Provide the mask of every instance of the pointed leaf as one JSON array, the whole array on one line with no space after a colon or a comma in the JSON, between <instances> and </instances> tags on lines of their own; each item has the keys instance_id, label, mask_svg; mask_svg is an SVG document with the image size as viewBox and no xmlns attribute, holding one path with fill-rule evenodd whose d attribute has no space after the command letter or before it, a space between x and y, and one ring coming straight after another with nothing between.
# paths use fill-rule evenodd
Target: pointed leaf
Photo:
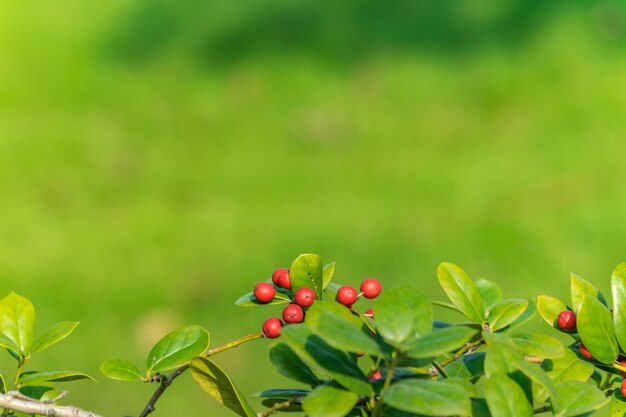
<instances>
[{"instance_id":1,"label":"pointed leaf","mask_svg":"<svg viewBox=\"0 0 626 417\"><path fill-rule=\"evenodd\" d=\"M536 333L530 334L520 334L513 337L515 344L519 350L528 356L544 359L555 358L563 356L565 350L562 344L556 339L552 337Z\"/></svg>"},{"instance_id":2,"label":"pointed leaf","mask_svg":"<svg viewBox=\"0 0 626 417\"><path fill-rule=\"evenodd\" d=\"M17 352L23 355L30 353L34 338L34 328L35 312L33 304L27 299L12 292L8 295L0 300L0 332L13 342L18 349Z\"/></svg>"},{"instance_id":3,"label":"pointed leaf","mask_svg":"<svg viewBox=\"0 0 626 417\"><path fill-rule=\"evenodd\" d=\"M246 399L236 387L232 381L224 371L213 362L203 357L194 357L190 363L190 370L194 379L200 386L205 391L219 402L239 415L243 417L256 417L256 414Z\"/></svg>"},{"instance_id":4,"label":"pointed leaf","mask_svg":"<svg viewBox=\"0 0 626 417\"><path fill-rule=\"evenodd\" d=\"M376 315L375 322L376 327L380 335L387 341L393 344L400 344L411 340L427 333L432 329L433 313L432 306L426 297L414 286L405 286L391 289L385 292L374 306L374 310Z\"/></svg>"},{"instance_id":5,"label":"pointed leaf","mask_svg":"<svg viewBox=\"0 0 626 417\"><path fill-rule=\"evenodd\" d=\"M626 349L626 263L622 263L614 269L611 280L613 304L613 318L616 336L619 344L624 352Z\"/></svg>"},{"instance_id":6,"label":"pointed leaf","mask_svg":"<svg viewBox=\"0 0 626 417\"><path fill-rule=\"evenodd\" d=\"M333 262L328 264L324 266L323 271L323 289L326 289L331 282L335 271L335 264L336 264L333 260Z\"/></svg>"},{"instance_id":7,"label":"pointed leaf","mask_svg":"<svg viewBox=\"0 0 626 417\"><path fill-rule=\"evenodd\" d=\"M449 380L434 381L430 380L406 379L392 385L382 393L385 403L396 409L407 412L431 416L469 416L471 413L471 392L462 384Z\"/></svg>"},{"instance_id":8,"label":"pointed leaf","mask_svg":"<svg viewBox=\"0 0 626 417\"><path fill-rule=\"evenodd\" d=\"M294 397L294 396L303 397L309 394L312 390L304 389L288 388L290 389L271 389L262 391L251 395L253 397L269 398L290 399Z\"/></svg>"},{"instance_id":9,"label":"pointed leaf","mask_svg":"<svg viewBox=\"0 0 626 417\"><path fill-rule=\"evenodd\" d=\"M32 353L41 351L51 346L60 341L72 333L79 323L77 322L73 322L65 321L57 324L51 328L45 333L37 339L32 349Z\"/></svg>"},{"instance_id":10,"label":"pointed leaf","mask_svg":"<svg viewBox=\"0 0 626 417\"><path fill-rule=\"evenodd\" d=\"M524 392L520 386L505 374L499 374L490 375L486 380L485 389L485 394L488 407L492 417L531 417L533 414L532 406L528 401Z\"/></svg>"},{"instance_id":11,"label":"pointed leaf","mask_svg":"<svg viewBox=\"0 0 626 417\"><path fill-rule=\"evenodd\" d=\"M111 379L123 381L142 381L143 377L139 369L132 363L123 359L111 359L101 364L100 371L107 377Z\"/></svg>"},{"instance_id":12,"label":"pointed leaf","mask_svg":"<svg viewBox=\"0 0 626 417\"><path fill-rule=\"evenodd\" d=\"M302 406L308 417L342 417L347 415L357 403L359 396L355 393L328 385L324 385L318 387L310 394L303 399Z\"/></svg>"},{"instance_id":13,"label":"pointed leaf","mask_svg":"<svg viewBox=\"0 0 626 417\"><path fill-rule=\"evenodd\" d=\"M319 255L311 254L302 254L292 264L290 270L290 276L291 290L293 294L300 288L304 287L311 288L316 294L316 299L320 300L322 296L323 286L323 269L322 260Z\"/></svg>"},{"instance_id":14,"label":"pointed leaf","mask_svg":"<svg viewBox=\"0 0 626 417\"><path fill-rule=\"evenodd\" d=\"M20 350L18 346L10 339L4 335L5 334L0 333L0 347L3 347L13 352L17 355L17 354ZM16 359L19 361L19 355Z\"/></svg>"},{"instance_id":15,"label":"pointed leaf","mask_svg":"<svg viewBox=\"0 0 626 417\"><path fill-rule=\"evenodd\" d=\"M552 402L556 417L573 417L582 415L582 414L596 410L608 403L610 399L606 398L603 392L594 386L589 384L578 381L566 381L556 386L554 398Z\"/></svg>"},{"instance_id":16,"label":"pointed leaf","mask_svg":"<svg viewBox=\"0 0 626 417\"><path fill-rule=\"evenodd\" d=\"M442 262L437 269L437 273L440 284L454 305L465 315L471 320L479 323L484 324L485 320L485 307L481 296L475 284L461 268L451 263Z\"/></svg>"},{"instance_id":17,"label":"pointed leaf","mask_svg":"<svg viewBox=\"0 0 626 417\"><path fill-rule=\"evenodd\" d=\"M489 312L488 316L488 320L492 331L497 331L509 325L524 313L528 306L528 300L522 299L507 299L494 305Z\"/></svg>"},{"instance_id":18,"label":"pointed leaf","mask_svg":"<svg viewBox=\"0 0 626 417\"><path fill-rule=\"evenodd\" d=\"M478 279L475 284L484 302L486 310L489 310L497 303L502 300L502 291L500 287L495 283L491 281L484 279Z\"/></svg>"},{"instance_id":19,"label":"pointed leaf","mask_svg":"<svg viewBox=\"0 0 626 417\"><path fill-rule=\"evenodd\" d=\"M503 330L509 331L514 329L525 324L531 320L537 312L536 304L533 300L527 299L525 300L528 301L528 306L525 311L506 328Z\"/></svg>"},{"instance_id":20,"label":"pointed leaf","mask_svg":"<svg viewBox=\"0 0 626 417\"><path fill-rule=\"evenodd\" d=\"M148 374L170 370L186 364L194 357L203 353L209 347L209 335L207 331L201 327L196 325L189 325L180 328L170 333L160 340L152 349L148 357L147 362Z\"/></svg>"},{"instance_id":21,"label":"pointed leaf","mask_svg":"<svg viewBox=\"0 0 626 417\"><path fill-rule=\"evenodd\" d=\"M572 273L571 276L571 303L573 311L577 314L579 313L579 310L585 295L589 295L593 298L597 298L599 295L599 290L594 286L590 283L582 278Z\"/></svg>"},{"instance_id":22,"label":"pointed leaf","mask_svg":"<svg viewBox=\"0 0 626 417\"><path fill-rule=\"evenodd\" d=\"M423 358L436 357L459 349L472 339L478 332L478 330L465 326L454 326L441 329L436 329L431 332L426 334L411 342L406 347L406 355L413 358Z\"/></svg>"},{"instance_id":23,"label":"pointed leaf","mask_svg":"<svg viewBox=\"0 0 626 417\"><path fill-rule=\"evenodd\" d=\"M577 329L581 339L584 344L595 359L602 363L609 364L615 361L618 356L619 352L613 321L610 311L598 299L593 296L584 296L582 300L577 318Z\"/></svg>"},{"instance_id":24,"label":"pointed leaf","mask_svg":"<svg viewBox=\"0 0 626 417\"><path fill-rule=\"evenodd\" d=\"M311 386L315 386L319 384L319 380L307 364L285 343L276 343L271 346L269 352L270 359L280 374L295 380Z\"/></svg>"},{"instance_id":25,"label":"pointed leaf","mask_svg":"<svg viewBox=\"0 0 626 417\"><path fill-rule=\"evenodd\" d=\"M85 379L88 379L95 382L95 379L84 373L76 371L51 371L47 372L31 372L22 374L19 379L19 386L35 386L52 382L66 382Z\"/></svg>"}]
</instances>

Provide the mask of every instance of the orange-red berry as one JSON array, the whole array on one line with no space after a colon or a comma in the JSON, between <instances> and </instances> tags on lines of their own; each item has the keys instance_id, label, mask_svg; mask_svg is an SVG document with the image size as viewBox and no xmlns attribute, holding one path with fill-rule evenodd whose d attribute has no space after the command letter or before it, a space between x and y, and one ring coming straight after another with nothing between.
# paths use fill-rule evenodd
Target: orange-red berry
<instances>
[{"instance_id":1,"label":"orange-red berry","mask_svg":"<svg viewBox=\"0 0 626 417\"><path fill-rule=\"evenodd\" d=\"M380 293L382 289L380 282L374 278L368 278L361 283L360 289L364 297L369 299L376 298Z\"/></svg>"},{"instance_id":2,"label":"orange-red berry","mask_svg":"<svg viewBox=\"0 0 626 417\"><path fill-rule=\"evenodd\" d=\"M576 327L576 315L574 312L567 310L561 312L558 316L557 320L557 324L560 329L567 331L573 331Z\"/></svg>"},{"instance_id":3,"label":"orange-red berry","mask_svg":"<svg viewBox=\"0 0 626 417\"><path fill-rule=\"evenodd\" d=\"M626 380L623 380L621 384L620 389L622 396L626 397Z\"/></svg>"},{"instance_id":4,"label":"orange-red berry","mask_svg":"<svg viewBox=\"0 0 626 417\"><path fill-rule=\"evenodd\" d=\"M280 268L273 272L272 279L273 283L277 286L286 289L290 289L291 287L290 283L289 270L286 268Z\"/></svg>"},{"instance_id":5,"label":"orange-red berry","mask_svg":"<svg viewBox=\"0 0 626 417\"><path fill-rule=\"evenodd\" d=\"M265 337L270 338L276 338L280 336L283 324L279 319L275 317L271 317L266 320L263 325L262 329Z\"/></svg>"},{"instance_id":6,"label":"orange-red berry","mask_svg":"<svg viewBox=\"0 0 626 417\"><path fill-rule=\"evenodd\" d=\"M267 282L259 282L255 287L254 291L254 295L257 300L261 303L268 303L272 301L275 297L276 291L273 285Z\"/></svg>"},{"instance_id":7,"label":"orange-red berry","mask_svg":"<svg viewBox=\"0 0 626 417\"><path fill-rule=\"evenodd\" d=\"M291 304L284 308L282 315L283 320L287 323L293 324L302 322L304 318L304 313L302 309L299 305L295 304Z\"/></svg>"},{"instance_id":8,"label":"orange-red berry","mask_svg":"<svg viewBox=\"0 0 626 417\"><path fill-rule=\"evenodd\" d=\"M620 358L618 358L618 364L623 367L626 367L626 359ZM620 370L619 372L622 377L626 378L626 372Z\"/></svg>"},{"instance_id":9,"label":"orange-red berry","mask_svg":"<svg viewBox=\"0 0 626 417\"><path fill-rule=\"evenodd\" d=\"M578 349L582 356L589 359L592 359L592 355L582 342L581 342Z\"/></svg>"},{"instance_id":10,"label":"orange-red berry","mask_svg":"<svg viewBox=\"0 0 626 417\"><path fill-rule=\"evenodd\" d=\"M377 379L382 379L382 375L380 371L381 370L377 370L368 377L370 381L379 380Z\"/></svg>"},{"instance_id":11,"label":"orange-red berry","mask_svg":"<svg viewBox=\"0 0 626 417\"><path fill-rule=\"evenodd\" d=\"M315 293L311 288L302 287L297 290L294 296L294 302L302 308L306 308L312 305L315 300Z\"/></svg>"},{"instance_id":12,"label":"orange-red berry","mask_svg":"<svg viewBox=\"0 0 626 417\"><path fill-rule=\"evenodd\" d=\"M351 286L341 286L338 291L336 297L337 302L346 306L350 307L356 302L358 294L355 288Z\"/></svg>"}]
</instances>

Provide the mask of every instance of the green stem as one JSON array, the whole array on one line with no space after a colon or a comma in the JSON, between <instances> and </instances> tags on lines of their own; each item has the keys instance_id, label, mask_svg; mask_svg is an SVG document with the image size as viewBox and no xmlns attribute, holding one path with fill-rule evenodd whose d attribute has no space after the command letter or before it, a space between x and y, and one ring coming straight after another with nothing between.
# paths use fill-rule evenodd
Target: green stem
<instances>
[{"instance_id":1,"label":"green stem","mask_svg":"<svg viewBox=\"0 0 626 417\"><path fill-rule=\"evenodd\" d=\"M379 417L382 407L383 401L382 394L391 384L393 377L394 370L396 366L397 362L397 351L393 351L391 360L387 364L386 375L382 390L377 402L372 412L371 417Z\"/></svg>"}]
</instances>

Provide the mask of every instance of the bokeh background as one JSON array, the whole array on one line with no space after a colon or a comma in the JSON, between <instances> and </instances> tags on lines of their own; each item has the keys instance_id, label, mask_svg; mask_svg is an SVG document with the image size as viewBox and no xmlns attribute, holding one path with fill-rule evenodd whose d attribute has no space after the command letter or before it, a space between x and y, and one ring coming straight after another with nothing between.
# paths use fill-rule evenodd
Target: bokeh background
<instances>
[{"instance_id":1,"label":"bokeh background","mask_svg":"<svg viewBox=\"0 0 626 417\"><path fill-rule=\"evenodd\" d=\"M569 272L574 271L607 291L611 269L626 258L626 153L626 10L623 2L513 0L506 2L469 0L394 2L344 0L335 2L275 0L236 2L229 0L113 0L97 2L19 0L0 2L0 276L4 293L13 290L32 299L37 308L39 333L60 320L81 320L81 326L71 338L35 359L35 369L80 369L94 374L100 382L68 384L71 402L109 416L137 415L155 387L111 382L98 373L99 362L121 356L142 364L152 342L177 326L193 322L210 329L214 346L259 329L263 320L280 309L237 309L232 301L301 253L314 252L337 262L336 280L355 285L368 275L380 278L386 286L414 282L433 298L444 298L436 283L435 268L442 259L461 264L474 278L487 277L501 284L509 296L535 296L543 292L567 298ZM267 341L258 341L216 358L247 394L288 383L273 371L267 357ZM229 416L185 376L159 402L157 416ZM13 371L12 359L0 357L1 369Z\"/></svg>"}]
</instances>

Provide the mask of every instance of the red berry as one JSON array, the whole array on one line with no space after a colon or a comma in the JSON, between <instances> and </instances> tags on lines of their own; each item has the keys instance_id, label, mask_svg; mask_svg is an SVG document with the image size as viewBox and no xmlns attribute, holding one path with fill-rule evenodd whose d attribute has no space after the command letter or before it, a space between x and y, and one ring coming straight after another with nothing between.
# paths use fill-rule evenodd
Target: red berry
<instances>
[{"instance_id":1,"label":"red berry","mask_svg":"<svg viewBox=\"0 0 626 417\"><path fill-rule=\"evenodd\" d=\"M299 288L296 292L294 296L294 300L296 304L303 308L306 308L312 305L315 300L315 293L311 288L302 287L304 288Z\"/></svg>"},{"instance_id":2,"label":"red berry","mask_svg":"<svg viewBox=\"0 0 626 417\"><path fill-rule=\"evenodd\" d=\"M382 379L382 375L380 371L381 370L377 370L369 376L369 380L372 381L380 379Z\"/></svg>"},{"instance_id":3,"label":"red berry","mask_svg":"<svg viewBox=\"0 0 626 417\"><path fill-rule=\"evenodd\" d=\"M304 313L302 309L299 305L291 304L284 308L282 315L283 320L287 323L301 323L304 318Z\"/></svg>"},{"instance_id":4,"label":"red berry","mask_svg":"<svg viewBox=\"0 0 626 417\"><path fill-rule=\"evenodd\" d=\"M343 286L339 288L337 294L336 299L339 303L344 305L348 307L352 306L357 300L357 292L355 288L351 286Z\"/></svg>"},{"instance_id":5,"label":"red berry","mask_svg":"<svg viewBox=\"0 0 626 417\"><path fill-rule=\"evenodd\" d=\"M289 274L289 270L286 268L279 268L273 273L272 278L273 283L277 286L286 289L291 289Z\"/></svg>"},{"instance_id":6,"label":"red berry","mask_svg":"<svg viewBox=\"0 0 626 417\"><path fill-rule=\"evenodd\" d=\"M364 297L369 299L376 298L380 293L382 289L380 282L374 278L368 278L361 283L360 289Z\"/></svg>"},{"instance_id":7,"label":"red berry","mask_svg":"<svg viewBox=\"0 0 626 417\"><path fill-rule=\"evenodd\" d=\"M369 308L371 309L366 310L364 314L365 317L374 318L374 312L373 308Z\"/></svg>"},{"instance_id":8,"label":"red berry","mask_svg":"<svg viewBox=\"0 0 626 417\"><path fill-rule=\"evenodd\" d=\"M622 395L622 396L626 397L626 380L623 380L621 384L620 390Z\"/></svg>"},{"instance_id":9,"label":"red berry","mask_svg":"<svg viewBox=\"0 0 626 417\"><path fill-rule=\"evenodd\" d=\"M260 303L268 303L273 300L276 293L274 286L267 282L259 282L255 287L254 291L254 295Z\"/></svg>"},{"instance_id":10,"label":"red berry","mask_svg":"<svg viewBox=\"0 0 626 417\"><path fill-rule=\"evenodd\" d=\"M582 342L581 342L579 346L579 351L583 357L590 359L592 359L592 355Z\"/></svg>"},{"instance_id":11,"label":"red berry","mask_svg":"<svg viewBox=\"0 0 626 417\"><path fill-rule=\"evenodd\" d=\"M270 338L276 338L280 336L283 323L277 317L267 318L262 327L265 337Z\"/></svg>"},{"instance_id":12,"label":"red berry","mask_svg":"<svg viewBox=\"0 0 626 417\"><path fill-rule=\"evenodd\" d=\"M621 366L626 368L626 360L618 358L618 364ZM620 375L625 378L626 378L626 372L620 370Z\"/></svg>"},{"instance_id":13,"label":"red berry","mask_svg":"<svg viewBox=\"0 0 626 417\"><path fill-rule=\"evenodd\" d=\"M566 310L559 313L557 320L558 327L563 330L568 331L574 330L576 327L576 315L573 311Z\"/></svg>"}]
</instances>

